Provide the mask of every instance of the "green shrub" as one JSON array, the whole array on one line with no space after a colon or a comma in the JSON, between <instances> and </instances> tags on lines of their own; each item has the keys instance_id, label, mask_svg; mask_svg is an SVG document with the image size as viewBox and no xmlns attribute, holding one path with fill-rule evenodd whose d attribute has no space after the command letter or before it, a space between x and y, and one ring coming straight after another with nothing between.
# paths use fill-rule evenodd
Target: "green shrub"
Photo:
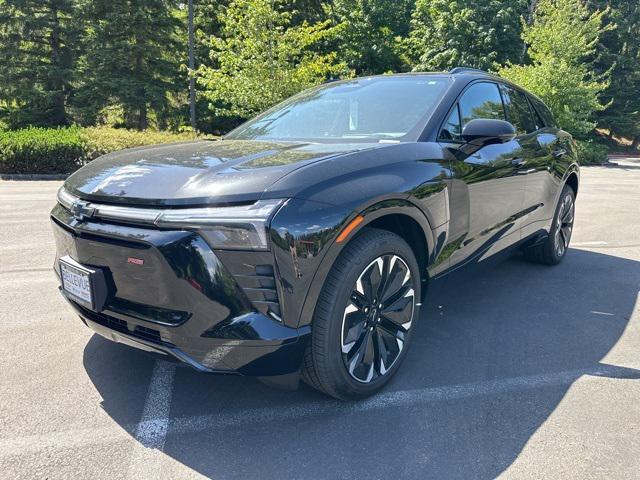
<instances>
[{"instance_id":1,"label":"green shrub","mask_svg":"<svg viewBox=\"0 0 640 480\"><path fill-rule=\"evenodd\" d=\"M58 129L36 128L29 128L13 131L0 131L0 173L36 173L40 174L57 173L71 173L81 165L85 150L85 143L81 135L81 128L75 127Z\"/></svg>"},{"instance_id":2,"label":"green shrub","mask_svg":"<svg viewBox=\"0 0 640 480\"><path fill-rule=\"evenodd\" d=\"M147 145L185 141L193 140L197 138L196 134L190 132L180 133L163 132L147 130L148 131L140 131L121 129L117 129L106 127L91 127L82 130L82 136L86 143L85 160L89 161L110 152Z\"/></svg>"},{"instance_id":3,"label":"green shrub","mask_svg":"<svg viewBox=\"0 0 640 480\"><path fill-rule=\"evenodd\" d=\"M582 165L599 165L604 163L607 159L608 152L609 150L607 146L594 140L577 140L577 151L579 160Z\"/></svg>"},{"instance_id":4,"label":"green shrub","mask_svg":"<svg viewBox=\"0 0 640 480\"><path fill-rule=\"evenodd\" d=\"M142 132L102 127L86 128L74 127L53 129L41 128L29 128L12 131L0 131L0 174L61 174L72 173L81 166L103 154L122 149L154 144L194 140L198 135L189 132L176 134L166 132L146 131Z\"/></svg>"}]
</instances>

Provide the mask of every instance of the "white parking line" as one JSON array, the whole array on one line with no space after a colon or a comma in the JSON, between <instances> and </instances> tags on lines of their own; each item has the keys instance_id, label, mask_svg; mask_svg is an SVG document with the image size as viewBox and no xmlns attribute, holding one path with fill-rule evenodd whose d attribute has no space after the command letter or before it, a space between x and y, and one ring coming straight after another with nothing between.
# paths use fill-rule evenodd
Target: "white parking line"
<instances>
[{"instance_id":1,"label":"white parking line","mask_svg":"<svg viewBox=\"0 0 640 480\"><path fill-rule=\"evenodd\" d=\"M176 365L168 362L157 360L155 363L140 423L138 424L135 434L135 439L141 444L135 447L129 466L128 478L142 478L146 475L150 478L158 478L153 472L159 469L163 454L162 453L169 427L169 420L171 401Z\"/></svg>"},{"instance_id":2,"label":"white parking line","mask_svg":"<svg viewBox=\"0 0 640 480\"><path fill-rule=\"evenodd\" d=\"M604 246L608 245L608 242L602 241L589 241L585 242L572 242L571 245L573 247L579 247L598 246Z\"/></svg>"},{"instance_id":3,"label":"white parking line","mask_svg":"<svg viewBox=\"0 0 640 480\"><path fill-rule=\"evenodd\" d=\"M577 381L600 381L600 377L640 380L640 370L601 364L591 368L470 383L382 393L370 399L355 403L348 403L331 400L312 402L295 405L277 405L231 411L222 411L216 414L173 418L169 417L175 366L166 362L158 361L155 365L141 421L138 425L109 428L79 430L14 438L0 439L0 458L15 455L22 455L51 448L60 449L89 444L105 444L127 440L127 431L135 432L135 439L139 442L134 451L129 468L129 478L156 477L150 474L151 468L159 472L164 456L162 452L167 434L186 434L207 431L220 435L223 428L339 413L356 413L380 409L397 408L483 396L499 395L554 386L570 385Z\"/></svg>"},{"instance_id":4,"label":"white parking line","mask_svg":"<svg viewBox=\"0 0 640 480\"><path fill-rule=\"evenodd\" d=\"M322 415L334 412L344 412L353 413L371 410L412 406L419 404L501 394L552 386L569 385L585 375L592 377L607 377L640 379L640 371L607 365L600 365L595 368L494 380L481 382L383 393L364 401L353 403L333 401L317 402L288 406L258 408L210 415L176 418L171 420L169 433L181 434L202 431L215 431L222 428Z\"/></svg>"}]
</instances>

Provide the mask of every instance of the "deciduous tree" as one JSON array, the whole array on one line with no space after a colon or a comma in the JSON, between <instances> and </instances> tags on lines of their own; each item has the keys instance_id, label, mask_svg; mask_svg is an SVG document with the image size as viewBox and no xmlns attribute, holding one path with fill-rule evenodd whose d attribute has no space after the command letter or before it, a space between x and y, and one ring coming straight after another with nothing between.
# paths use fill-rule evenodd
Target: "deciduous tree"
<instances>
[{"instance_id":1,"label":"deciduous tree","mask_svg":"<svg viewBox=\"0 0 640 480\"><path fill-rule=\"evenodd\" d=\"M601 35L610 28L602 23L607 11L590 12L582 0L540 0L533 16L533 23L524 27L523 38L528 46L528 53L531 63L527 65L508 65L500 70L500 74L540 96L551 109L560 125L578 138L586 139L596 126L595 112L603 110L605 106L600 97L607 86L607 79L603 76L594 74L589 66Z\"/></svg>"},{"instance_id":2,"label":"deciduous tree","mask_svg":"<svg viewBox=\"0 0 640 480\"><path fill-rule=\"evenodd\" d=\"M487 70L510 61L517 62L522 56L521 18L526 13L528 2L523 0L498 1L492 0L417 0L411 23L411 31L407 46L415 70L431 71L436 70L448 70L457 66L473 67Z\"/></svg>"},{"instance_id":3,"label":"deciduous tree","mask_svg":"<svg viewBox=\"0 0 640 480\"><path fill-rule=\"evenodd\" d=\"M328 21L311 24L304 22L296 27L291 24L292 13L283 9L283 2L276 0L234 0L222 14L220 20L222 27L220 35L212 38L210 45L210 60L208 65L201 65L198 71L198 81L203 89L202 93L210 102L211 108L217 115L241 118L249 117L303 89L321 82L331 77L345 73L347 67L338 61L336 53L322 54L314 49L318 44L334 37L339 27L331 27Z\"/></svg>"}]
</instances>

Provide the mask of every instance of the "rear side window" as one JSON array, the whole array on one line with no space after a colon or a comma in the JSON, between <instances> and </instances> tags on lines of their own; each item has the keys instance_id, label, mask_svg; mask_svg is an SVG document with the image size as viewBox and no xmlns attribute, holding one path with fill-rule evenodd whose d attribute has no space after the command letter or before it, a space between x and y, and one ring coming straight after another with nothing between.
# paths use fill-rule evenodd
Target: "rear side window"
<instances>
[{"instance_id":1,"label":"rear side window","mask_svg":"<svg viewBox=\"0 0 640 480\"><path fill-rule=\"evenodd\" d=\"M532 114L529 103L525 94L521 92L506 86L503 86L506 95L505 102L505 106L507 114L507 120L513 124L516 129L516 132L520 135L531 133L536 131L537 129L536 123Z\"/></svg>"},{"instance_id":2,"label":"rear side window","mask_svg":"<svg viewBox=\"0 0 640 480\"><path fill-rule=\"evenodd\" d=\"M536 124L536 131L545 127L545 123L540 115L534 107L529 98L530 97L526 97L528 98L530 108L533 115L534 120Z\"/></svg>"},{"instance_id":3,"label":"rear side window","mask_svg":"<svg viewBox=\"0 0 640 480\"><path fill-rule=\"evenodd\" d=\"M487 82L475 83L464 93L459 102L460 114L463 128L470 121L474 119L492 119L505 120L505 114L501 95L497 84Z\"/></svg>"},{"instance_id":4,"label":"rear side window","mask_svg":"<svg viewBox=\"0 0 640 480\"><path fill-rule=\"evenodd\" d=\"M532 96L528 96L529 100L536 111L540 116L544 122L545 126L550 127L558 127L551 112L546 105L536 98Z\"/></svg>"}]
</instances>

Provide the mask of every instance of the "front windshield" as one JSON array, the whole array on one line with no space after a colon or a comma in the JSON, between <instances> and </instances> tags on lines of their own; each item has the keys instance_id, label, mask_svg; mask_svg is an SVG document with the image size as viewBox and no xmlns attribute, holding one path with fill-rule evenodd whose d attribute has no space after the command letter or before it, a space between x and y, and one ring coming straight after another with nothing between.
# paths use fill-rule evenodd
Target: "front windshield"
<instances>
[{"instance_id":1,"label":"front windshield","mask_svg":"<svg viewBox=\"0 0 640 480\"><path fill-rule=\"evenodd\" d=\"M403 141L416 139L410 137L414 129L420 126L435 106L450 83L445 77L422 76L397 76L358 79L332 84L326 84L303 92L287 100L254 119L247 122L226 137L231 139L331 141Z\"/></svg>"}]
</instances>

